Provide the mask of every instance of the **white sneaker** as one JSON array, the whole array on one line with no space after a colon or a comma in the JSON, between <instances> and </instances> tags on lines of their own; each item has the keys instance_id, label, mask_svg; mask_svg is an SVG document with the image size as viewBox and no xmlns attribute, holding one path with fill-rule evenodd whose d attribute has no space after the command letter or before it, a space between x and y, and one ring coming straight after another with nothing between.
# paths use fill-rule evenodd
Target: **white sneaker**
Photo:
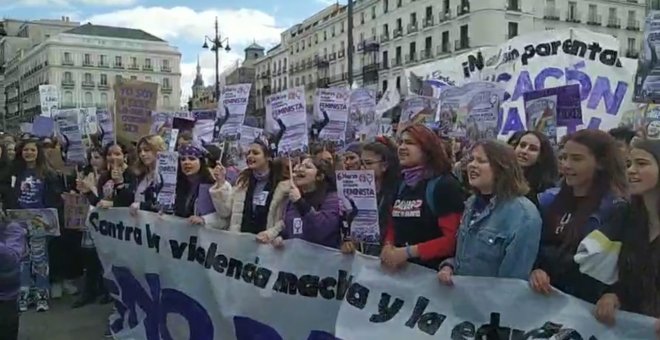
<instances>
[{"instance_id":1,"label":"white sneaker","mask_svg":"<svg viewBox=\"0 0 660 340\"><path fill-rule=\"evenodd\" d=\"M50 297L56 299L58 299L62 297L63 293L63 287L61 283L57 282L53 283L52 283L50 291Z\"/></svg>"},{"instance_id":2,"label":"white sneaker","mask_svg":"<svg viewBox=\"0 0 660 340\"><path fill-rule=\"evenodd\" d=\"M64 280L62 286L64 294L69 295L74 295L78 294L79 291L77 286L76 285L74 280Z\"/></svg>"},{"instance_id":3,"label":"white sneaker","mask_svg":"<svg viewBox=\"0 0 660 340\"><path fill-rule=\"evenodd\" d=\"M20 298L18 302L18 304L19 312L24 313L22 312L27 312L28 308L28 302L26 299Z\"/></svg>"},{"instance_id":4,"label":"white sneaker","mask_svg":"<svg viewBox=\"0 0 660 340\"><path fill-rule=\"evenodd\" d=\"M39 312L44 312L49 310L49 307L48 300L42 298L37 301L36 307L36 311Z\"/></svg>"}]
</instances>

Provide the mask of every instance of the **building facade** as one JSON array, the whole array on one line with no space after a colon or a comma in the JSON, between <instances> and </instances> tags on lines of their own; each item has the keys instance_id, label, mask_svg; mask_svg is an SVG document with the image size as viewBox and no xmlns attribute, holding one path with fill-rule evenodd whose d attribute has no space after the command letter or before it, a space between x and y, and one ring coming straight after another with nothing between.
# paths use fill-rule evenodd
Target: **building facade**
<instances>
[{"instance_id":1,"label":"building facade","mask_svg":"<svg viewBox=\"0 0 660 340\"><path fill-rule=\"evenodd\" d=\"M620 40L620 55L637 58L641 46L643 24L650 1L640 0L522 0L355 0L353 15L353 77L355 85L373 89L380 93L384 92L390 82L394 82L403 94L407 93L403 69L435 60L454 56L475 48L497 45L524 32L577 27L615 36ZM284 32L281 44L289 56L289 86L305 85L310 97L316 87L339 86L348 86L347 35L347 6L332 5Z\"/></svg>"},{"instance_id":2,"label":"building facade","mask_svg":"<svg viewBox=\"0 0 660 340\"><path fill-rule=\"evenodd\" d=\"M260 59L264 58L265 54L265 48L255 43L254 43L244 49L245 54L244 59L240 65L225 76L224 80L226 85L247 84L252 84L246 112L247 112L247 120L252 122L252 124L261 125L263 124L263 116L257 116L256 107L257 90L255 85L256 77L256 68Z\"/></svg>"},{"instance_id":3,"label":"building facade","mask_svg":"<svg viewBox=\"0 0 660 340\"><path fill-rule=\"evenodd\" d=\"M70 21L68 17L63 17L59 20L44 20L24 21L9 19L0 20L0 117L4 117L7 109L6 95L8 89L6 88L5 73L7 62L15 56L19 50L25 50L41 43L47 39L60 33L79 26L79 23Z\"/></svg>"},{"instance_id":4,"label":"building facade","mask_svg":"<svg viewBox=\"0 0 660 340\"><path fill-rule=\"evenodd\" d=\"M256 89L256 109L259 113L264 110L264 100L268 95L288 89L288 56L287 51L281 43L268 50L265 56L255 61L256 79L254 85Z\"/></svg>"},{"instance_id":5,"label":"building facade","mask_svg":"<svg viewBox=\"0 0 660 340\"><path fill-rule=\"evenodd\" d=\"M5 64L5 81L7 92L7 111L4 117L7 128L17 125L21 121L31 121L32 117L40 112L40 101L38 87L42 84L53 84L59 87L60 107L108 107L114 102L113 85L124 78L159 83L158 108L162 110L177 110L180 105L181 90L180 83L180 67L181 55L177 48L170 45L165 41L140 30L85 24L50 37L32 48L19 50L12 59Z\"/></svg>"}]
</instances>

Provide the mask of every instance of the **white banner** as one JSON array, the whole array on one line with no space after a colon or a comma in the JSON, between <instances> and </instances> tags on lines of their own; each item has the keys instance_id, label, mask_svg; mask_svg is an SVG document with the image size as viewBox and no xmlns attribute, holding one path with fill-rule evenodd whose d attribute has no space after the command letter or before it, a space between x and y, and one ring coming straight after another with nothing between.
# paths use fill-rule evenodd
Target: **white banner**
<instances>
[{"instance_id":1,"label":"white banner","mask_svg":"<svg viewBox=\"0 0 660 340\"><path fill-rule=\"evenodd\" d=\"M52 117L56 110L59 109L59 94L57 86L53 85L39 85L40 104L41 110L41 116Z\"/></svg>"},{"instance_id":2,"label":"white banner","mask_svg":"<svg viewBox=\"0 0 660 340\"><path fill-rule=\"evenodd\" d=\"M619 54L619 42L616 37L580 29L563 29L537 32L516 37L496 47L482 48L459 56L426 63L406 70L409 87L415 90L422 80L438 89L448 84L458 86L470 82L480 80L500 83L507 90L500 114L498 126L501 136L505 136L514 131L525 129L523 93L530 91L572 84L579 84L581 89L583 124L560 128L559 135L585 127L606 130L617 126L625 112L635 110L632 101L636 60L624 58Z\"/></svg>"},{"instance_id":3,"label":"white banner","mask_svg":"<svg viewBox=\"0 0 660 340\"><path fill-rule=\"evenodd\" d=\"M317 89L314 99L314 117L316 121L323 121L327 119L327 123L320 132L318 137L320 140L333 142L339 145L343 146L345 142L345 138L348 119L348 109L350 97L350 92L348 89L336 87L338 88Z\"/></svg>"},{"instance_id":4,"label":"white banner","mask_svg":"<svg viewBox=\"0 0 660 340\"><path fill-rule=\"evenodd\" d=\"M270 132L276 131L274 141L277 146L279 155L294 155L300 153L307 153L309 146L308 129L305 94L304 87L295 87L266 97L265 101L266 121L266 130Z\"/></svg>"},{"instance_id":5,"label":"white banner","mask_svg":"<svg viewBox=\"0 0 660 340\"><path fill-rule=\"evenodd\" d=\"M240 138L241 128L244 123L250 94L251 84L237 84L235 85L228 85L223 88L221 101L218 106L218 139L223 140L237 140Z\"/></svg>"},{"instance_id":6,"label":"white banner","mask_svg":"<svg viewBox=\"0 0 660 340\"><path fill-rule=\"evenodd\" d=\"M485 334L494 331L502 335L499 339L567 339L630 340L653 339L653 319L623 312L618 315L616 327L608 328L598 323L591 314L593 306L558 292L545 296L534 294L523 281L486 278L456 277L454 287L440 286L433 271L411 264L394 275L382 270L378 259L362 255L343 255L337 251L297 240L285 241L284 250L258 244L252 235L213 230L191 225L185 219L145 212L131 218L127 208L91 211L88 222L116 304L116 313L110 320L116 339L193 339L197 340L298 339L482 339ZM574 331L573 336L561 337L556 333L565 334Z\"/></svg>"}]
</instances>

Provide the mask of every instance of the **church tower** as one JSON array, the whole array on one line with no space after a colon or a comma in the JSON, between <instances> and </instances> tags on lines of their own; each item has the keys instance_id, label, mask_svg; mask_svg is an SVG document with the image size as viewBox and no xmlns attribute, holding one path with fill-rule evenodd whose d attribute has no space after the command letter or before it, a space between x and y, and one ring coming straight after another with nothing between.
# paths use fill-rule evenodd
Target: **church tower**
<instances>
[{"instance_id":1,"label":"church tower","mask_svg":"<svg viewBox=\"0 0 660 340\"><path fill-rule=\"evenodd\" d=\"M200 95L202 95L204 87L204 83L203 78L201 72L201 68L199 60L199 56L197 57L196 76L192 86L192 94L193 98L199 98Z\"/></svg>"}]
</instances>

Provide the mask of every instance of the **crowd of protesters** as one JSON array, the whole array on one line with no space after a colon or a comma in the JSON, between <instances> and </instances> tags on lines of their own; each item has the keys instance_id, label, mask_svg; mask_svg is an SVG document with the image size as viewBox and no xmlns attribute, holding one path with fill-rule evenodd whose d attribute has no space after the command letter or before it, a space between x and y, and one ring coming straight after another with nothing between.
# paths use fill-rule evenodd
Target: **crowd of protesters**
<instances>
[{"instance_id":1,"label":"crowd of protesters","mask_svg":"<svg viewBox=\"0 0 660 340\"><path fill-rule=\"evenodd\" d=\"M257 138L244 152L246 168L239 170L227 163L228 153L216 146L200 144L184 131L177 140L179 159L174 208L166 212L207 228L254 234L255 242L285 248L284 240L296 238L341 250L347 257L357 251L379 257L384 268L392 272L412 263L438 271L439 284L452 286L456 275L525 279L533 291L546 295L557 289L595 305L594 316L603 323L614 324L618 309L658 318L660 314L660 141L644 139L625 127L610 131L582 130L566 136L555 147L547 137L533 130L516 133L507 143L491 140L463 143L439 135L423 125L413 124L398 130L396 139L380 136L371 141L353 142L341 148L327 143L316 143L303 157L277 157L277 151L267 139ZM62 226L62 192L74 192L84 195L90 204L99 208L128 207L133 215L143 211L162 212L156 199L163 183L156 170L157 153L166 150L166 142L158 135L145 136L130 146L115 142L105 145L93 141L87 151L87 167L76 171L54 170L53 159L64 154L56 138L35 139L28 135L17 138L4 134L0 148L0 193L4 209L57 208ZM89 233L62 228L60 237L30 237L19 224L2 218L0 230L0 339L16 339L19 314L33 307L42 312L49 310L49 301L64 294L78 294L74 309L94 302L109 303L112 299L104 288L101 265ZM336 192L335 170L372 170L374 171L381 241L368 245L351 239L347 211ZM207 209L198 209L200 199L214 203Z\"/></svg>"}]
</instances>

